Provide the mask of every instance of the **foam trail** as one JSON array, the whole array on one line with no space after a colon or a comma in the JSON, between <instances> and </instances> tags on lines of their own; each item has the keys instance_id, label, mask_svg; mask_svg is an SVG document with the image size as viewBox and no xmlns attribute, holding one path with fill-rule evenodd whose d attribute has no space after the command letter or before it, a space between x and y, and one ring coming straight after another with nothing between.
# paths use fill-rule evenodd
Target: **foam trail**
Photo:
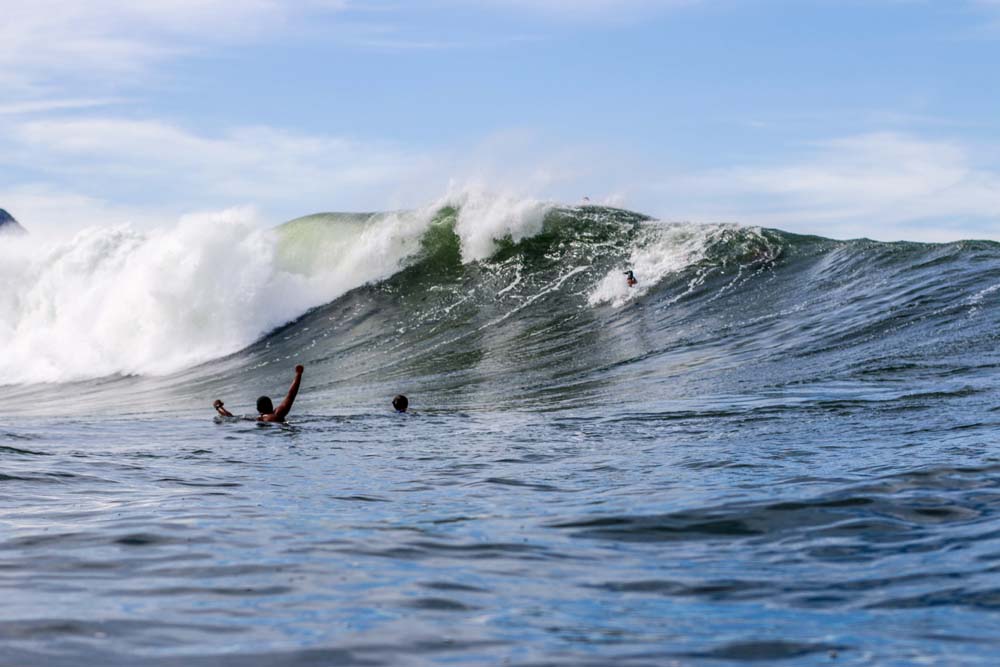
<instances>
[{"instance_id":1,"label":"foam trail","mask_svg":"<svg viewBox=\"0 0 1000 667\"><path fill-rule=\"evenodd\" d=\"M593 306L608 304L618 307L641 296L670 274L678 273L706 258L708 250L721 236L737 229L735 225L722 224L710 225L651 223L636 241L627 264L609 271L588 294L588 303ZM636 287L628 287L623 272L632 268L638 281Z\"/></svg>"}]
</instances>

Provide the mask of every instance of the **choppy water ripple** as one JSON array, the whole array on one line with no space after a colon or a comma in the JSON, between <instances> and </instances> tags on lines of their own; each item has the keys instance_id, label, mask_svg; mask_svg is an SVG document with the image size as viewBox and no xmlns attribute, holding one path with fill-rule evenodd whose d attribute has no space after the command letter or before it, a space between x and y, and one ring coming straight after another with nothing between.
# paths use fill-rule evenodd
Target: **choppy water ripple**
<instances>
[{"instance_id":1,"label":"choppy water ripple","mask_svg":"<svg viewBox=\"0 0 1000 667\"><path fill-rule=\"evenodd\" d=\"M798 664L900 664L937 655L959 656L965 664L988 664L1000 602L1000 462L956 465L935 446L922 451L883 423L878 457L844 460L845 443L794 444L812 432L808 421L780 420L786 445L762 447L753 437L733 438L730 426L750 434L742 411L727 414L548 418L526 414L327 418L309 415L289 428L193 419L105 423L103 445L88 450L79 443L90 426L53 425L54 436L33 440L34 454L3 450L0 587L9 603L0 614L3 664L67 664L79 659L131 665L137 655L155 664L497 664L679 664L782 661ZM913 462L902 470L877 470L898 455ZM978 436L964 429L959 437L971 448ZM34 421L24 431L46 432L44 421Z\"/></svg>"}]
</instances>

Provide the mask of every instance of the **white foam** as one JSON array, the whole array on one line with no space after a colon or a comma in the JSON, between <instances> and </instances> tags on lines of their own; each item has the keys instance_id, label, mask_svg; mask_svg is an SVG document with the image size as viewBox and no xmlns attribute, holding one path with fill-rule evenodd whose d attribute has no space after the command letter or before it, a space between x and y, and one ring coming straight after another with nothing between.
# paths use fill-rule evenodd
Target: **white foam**
<instances>
[{"instance_id":1,"label":"white foam","mask_svg":"<svg viewBox=\"0 0 1000 667\"><path fill-rule=\"evenodd\" d=\"M470 188L448 196L444 201L460 208L455 230L461 241L462 258L465 263L485 259L495 252L495 241L508 238L516 242L535 235L541 231L546 213L551 209L552 205L535 199L493 194L480 189Z\"/></svg>"},{"instance_id":2,"label":"white foam","mask_svg":"<svg viewBox=\"0 0 1000 667\"><path fill-rule=\"evenodd\" d=\"M88 228L69 240L46 239L37 234L2 239L0 254L0 384L67 381L118 374L165 374L241 350L270 330L362 284L390 277L414 254L436 211L445 204L462 206L456 226L464 261L481 260L494 252L494 240L508 236L517 241L540 231L547 205L536 201L489 195L481 191L458 192L419 211L384 215L364 224L331 225L311 239L311 253L287 252L276 231L261 231L249 211L237 209L211 215L184 218L172 227L143 233L128 226Z\"/></svg>"},{"instance_id":3,"label":"white foam","mask_svg":"<svg viewBox=\"0 0 1000 667\"><path fill-rule=\"evenodd\" d=\"M68 241L50 241L32 234L0 246L0 281L7 296L0 303L0 340L6 353L0 357L0 382L8 383L70 380L119 373L163 373L235 351L267 329L286 321L309 306L316 295L299 285L303 278L274 271L272 239L248 222L244 214L234 211L208 218L186 218L171 229L141 233L127 226L86 229Z\"/></svg>"},{"instance_id":4,"label":"white foam","mask_svg":"<svg viewBox=\"0 0 1000 667\"><path fill-rule=\"evenodd\" d=\"M588 303L593 306L608 304L618 307L638 298L670 274L678 273L704 259L708 248L723 234L737 228L733 225L723 224L705 225L699 224L653 223L647 225L637 239L626 264L611 270L597 284L588 295ZM632 288L627 285L624 272L631 269L639 283Z\"/></svg>"},{"instance_id":5,"label":"white foam","mask_svg":"<svg viewBox=\"0 0 1000 667\"><path fill-rule=\"evenodd\" d=\"M966 305L970 306L968 313L969 318L976 317L981 311L984 300L989 296L1000 290L1000 283L998 283L980 290L973 295L967 300Z\"/></svg>"}]
</instances>

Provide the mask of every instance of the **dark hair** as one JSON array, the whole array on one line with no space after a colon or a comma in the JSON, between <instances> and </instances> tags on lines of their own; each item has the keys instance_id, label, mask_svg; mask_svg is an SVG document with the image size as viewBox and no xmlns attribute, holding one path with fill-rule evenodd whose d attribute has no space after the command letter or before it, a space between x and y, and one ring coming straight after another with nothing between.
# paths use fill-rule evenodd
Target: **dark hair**
<instances>
[{"instance_id":1,"label":"dark hair","mask_svg":"<svg viewBox=\"0 0 1000 667\"><path fill-rule=\"evenodd\" d=\"M274 408L271 399L267 396L262 396L257 399L256 407L259 414L270 414L274 412Z\"/></svg>"},{"instance_id":2,"label":"dark hair","mask_svg":"<svg viewBox=\"0 0 1000 667\"><path fill-rule=\"evenodd\" d=\"M392 400L392 404L395 409L400 412L405 412L408 407L408 400L406 396L402 395L396 395Z\"/></svg>"}]
</instances>

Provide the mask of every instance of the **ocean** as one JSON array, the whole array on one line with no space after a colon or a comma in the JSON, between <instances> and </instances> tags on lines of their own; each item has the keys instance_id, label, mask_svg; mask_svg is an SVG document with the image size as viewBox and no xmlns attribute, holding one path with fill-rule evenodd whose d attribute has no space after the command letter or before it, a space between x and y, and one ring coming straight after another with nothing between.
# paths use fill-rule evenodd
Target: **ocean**
<instances>
[{"instance_id":1,"label":"ocean","mask_svg":"<svg viewBox=\"0 0 1000 667\"><path fill-rule=\"evenodd\" d=\"M0 238L0 378L4 399L0 434L0 666L413 665L997 665L1000 654L1000 244L982 241L931 244L830 239L731 224L668 223L626 210L468 195L416 211L312 215L263 232L235 216L185 219L170 229L92 228L62 240L34 234ZM284 397L297 363L305 366L301 391L286 425L216 417L212 401L252 418L256 396ZM411 413L395 414L389 402L398 392L409 396Z\"/></svg>"}]
</instances>

